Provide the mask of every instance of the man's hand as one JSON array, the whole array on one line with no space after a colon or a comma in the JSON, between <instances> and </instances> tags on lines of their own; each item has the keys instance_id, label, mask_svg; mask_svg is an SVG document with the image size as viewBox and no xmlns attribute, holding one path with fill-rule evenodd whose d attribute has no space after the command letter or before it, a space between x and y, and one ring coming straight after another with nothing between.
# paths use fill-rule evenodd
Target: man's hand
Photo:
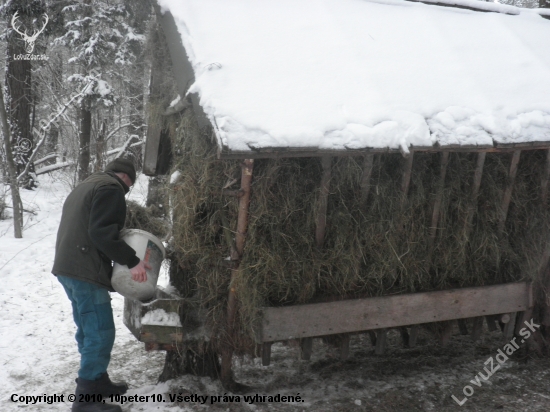
<instances>
[{"instance_id":1,"label":"man's hand","mask_svg":"<svg viewBox=\"0 0 550 412\"><path fill-rule=\"evenodd\" d=\"M147 263L142 260L140 260L139 264L134 267L130 269L130 272L134 281L141 283L147 281L147 276L146 269L151 269L152 267Z\"/></svg>"}]
</instances>

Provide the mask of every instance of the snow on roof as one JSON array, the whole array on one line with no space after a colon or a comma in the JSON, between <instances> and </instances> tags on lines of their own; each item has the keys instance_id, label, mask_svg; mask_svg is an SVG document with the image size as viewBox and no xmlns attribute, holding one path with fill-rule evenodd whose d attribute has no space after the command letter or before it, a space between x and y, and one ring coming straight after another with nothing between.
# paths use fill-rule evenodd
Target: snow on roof
<instances>
[{"instance_id":1,"label":"snow on roof","mask_svg":"<svg viewBox=\"0 0 550 412\"><path fill-rule=\"evenodd\" d=\"M195 74L195 80L188 92L198 94L201 106L215 127L219 145L226 152L242 152L272 148L314 148L322 150L338 150L372 148L400 148L406 151L412 146L453 145L487 145L550 140L550 22L532 10L470 0L444 0L439 2L469 5L480 3L491 13L395 0L159 0L162 11L170 10Z\"/></svg>"}]
</instances>

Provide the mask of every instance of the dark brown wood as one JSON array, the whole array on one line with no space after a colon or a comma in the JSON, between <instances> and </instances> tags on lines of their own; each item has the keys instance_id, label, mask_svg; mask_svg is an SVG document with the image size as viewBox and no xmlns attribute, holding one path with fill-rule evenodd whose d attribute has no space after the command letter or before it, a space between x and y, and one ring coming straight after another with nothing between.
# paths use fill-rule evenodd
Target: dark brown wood
<instances>
[{"instance_id":1,"label":"dark brown wood","mask_svg":"<svg viewBox=\"0 0 550 412\"><path fill-rule=\"evenodd\" d=\"M442 328L439 335L439 340L441 345L443 346L447 345L452 335L453 328L454 326L454 322L452 321L447 321L443 323Z\"/></svg>"},{"instance_id":2,"label":"dark brown wood","mask_svg":"<svg viewBox=\"0 0 550 412\"><path fill-rule=\"evenodd\" d=\"M403 344L403 347L408 348L409 346L409 335L408 331L406 327L400 327L399 329Z\"/></svg>"},{"instance_id":3,"label":"dark brown wood","mask_svg":"<svg viewBox=\"0 0 550 412\"><path fill-rule=\"evenodd\" d=\"M311 148L265 148L249 151L230 151L225 147L219 152L218 157L223 160L235 160L248 158L252 159L271 158L277 159L284 158L293 158L316 157L330 156L335 157L351 157L364 156L368 154L390 153L401 154L401 149L376 148L336 150L325 150L313 147ZM413 151L418 152L436 153L447 151L461 153L503 153L512 152L516 150L548 150L550 147L550 141L544 142L527 142L515 144L501 144L482 146L472 146L454 145L422 147L415 147Z\"/></svg>"},{"instance_id":4,"label":"dark brown wood","mask_svg":"<svg viewBox=\"0 0 550 412\"><path fill-rule=\"evenodd\" d=\"M498 320L493 316L485 316L488 328L489 331L492 332L497 330L496 321Z\"/></svg>"},{"instance_id":5,"label":"dark brown wood","mask_svg":"<svg viewBox=\"0 0 550 412\"><path fill-rule=\"evenodd\" d=\"M541 184L541 196L543 205L546 206L548 205L548 183L550 179L550 148L547 152L545 168Z\"/></svg>"},{"instance_id":6,"label":"dark brown wood","mask_svg":"<svg viewBox=\"0 0 550 412\"><path fill-rule=\"evenodd\" d=\"M314 339L307 337L309 338L304 338L300 340L301 356L302 360L310 360L312 354L313 340Z\"/></svg>"},{"instance_id":7,"label":"dark brown wood","mask_svg":"<svg viewBox=\"0 0 550 412\"><path fill-rule=\"evenodd\" d=\"M349 358L350 344L350 336L349 334L345 334L341 336L340 345L340 358L343 362Z\"/></svg>"},{"instance_id":8,"label":"dark brown wood","mask_svg":"<svg viewBox=\"0 0 550 412\"><path fill-rule=\"evenodd\" d=\"M477 202L483 171L486 155L485 151L477 154L477 161L476 168L474 174L471 197L467 209L467 214L465 224L465 238L468 239L472 228L473 220L475 213L477 209Z\"/></svg>"},{"instance_id":9,"label":"dark brown wood","mask_svg":"<svg viewBox=\"0 0 550 412\"><path fill-rule=\"evenodd\" d=\"M466 319L458 319L458 324L461 336L462 335L468 335L469 333L467 324Z\"/></svg>"},{"instance_id":10,"label":"dark brown wood","mask_svg":"<svg viewBox=\"0 0 550 412\"><path fill-rule=\"evenodd\" d=\"M227 308L227 326L226 333L230 342L223 347L221 354L221 381L225 388L232 388L235 384L233 379L231 366L233 353L233 343L235 328L235 324L237 305L237 300L236 291L234 283L239 273L239 267L237 264L234 269L231 269L231 277L230 281ZM248 216L251 193L251 186L253 171L254 160L250 159L245 159L241 167L241 189L244 193L239 199L239 205L237 221L237 229L235 235L235 245L236 251L240 259L243 254L248 224Z\"/></svg>"},{"instance_id":11,"label":"dark brown wood","mask_svg":"<svg viewBox=\"0 0 550 412\"><path fill-rule=\"evenodd\" d=\"M385 353L387 345L387 330L385 329L380 329L376 331L377 341L376 339L375 354L378 355L382 355Z\"/></svg>"},{"instance_id":12,"label":"dark brown wood","mask_svg":"<svg viewBox=\"0 0 550 412\"><path fill-rule=\"evenodd\" d=\"M368 333L372 346L376 346L376 341L377 341L376 337L376 333L374 331L370 330Z\"/></svg>"},{"instance_id":13,"label":"dark brown wood","mask_svg":"<svg viewBox=\"0 0 550 412\"><path fill-rule=\"evenodd\" d=\"M271 355L271 348L273 343L271 342L266 342L262 344L262 365L264 366L268 366L270 365Z\"/></svg>"},{"instance_id":14,"label":"dark brown wood","mask_svg":"<svg viewBox=\"0 0 550 412\"><path fill-rule=\"evenodd\" d=\"M370 181L372 173L373 168L373 164L374 154L368 154L364 156L363 163L363 172L360 186L361 188L361 204L364 208L367 202L370 190Z\"/></svg>"},{"instance_id":15,"label":"dark brown wood","mask_svg":"<svg viewBox=\"0 0 550 412\"><path fill-rule=\"evenodd\" d=\"M420 326L418 325L413 325L410 329L408 345L410 349L416 347L417 342L418 334L420 330Z\"/></svg>"},{"instance_id":16,"label":"dark brown wood","mask_svg":"<svg viewBox=\"0 0 550 412\"><path fill-rule=\"evenodd\" d=\"M323 157L321 161L323 172L322 171L321 185L319 199L319 207L317 217L315 238L317 247L322 248L324 242L326 227L326 218L329 192L331 175L331 169L332 157Z\"/></svg>"},{"instance_id":17,"label":"dark brown wood","mask_svg":"<svg viewBox=\"0 0 550 412\"><path fill-rule=\"evenodd\" d=\"M483 317L476 317L474 318L473 319L473 323L472 328L471 337L473 341L477 341L481 336L481 335L483 328Z\"/></svg>"},{"instance_id":18,"label":"dark brown wood","mask_svg":"<svg viewBox=\"0 0 550 412\"><path fill-rule=\"evenodd\" d=\"M283 340L343 333L357 332L375 329L389 328L426 323L519 311L527 309L531 303L531 283L521 282L515 283L440 291L367 298L301 305L263 309L263 318L259 327L258 342Z\"/></svg>"},{"instance_id":19,"label":"dark brown wood","mask_svg":"<svg viewBox=\"0 0 550 412\"><path fill-rule=\"evenodd\" d=\"M502 231L504 230L507 216L512 194L514 184L517 171L517 167L520 159L521 152L522 151L518 150L513 152L510 168L509 172L507 185L505 191L503 198L502 203L501 213L499 221L499 230Z\"/></svg>"},{"instance_id":20,"label":"dark brown wood","mask_svg":"<svg viewBox=\"0 0 550 412\"><path fill-rule=\"evenodd\" d=\"M516 317L517 313L510 313L509 320L505 325L503 330L504 338L507 341L511 339L514 335L514 330L516 321Z\"/></svg>"}]
</instances>

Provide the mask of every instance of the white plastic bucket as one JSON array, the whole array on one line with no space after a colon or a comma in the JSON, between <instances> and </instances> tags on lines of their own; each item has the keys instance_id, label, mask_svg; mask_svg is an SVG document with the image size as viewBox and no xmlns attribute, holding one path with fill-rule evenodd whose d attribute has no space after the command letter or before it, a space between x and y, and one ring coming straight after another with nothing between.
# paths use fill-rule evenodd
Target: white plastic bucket
<instances>
[{"instance_id":1,"label":"white plastic bucket","mask_svg":"<svg viewBox=\"0 0 550 412\"><path fill-rule=\"evenodd\" d=\"M165 250L160 240L153 235L145 231L136 229L127 229L120 232L121 239L123 240L136 251L136 255L142 260L148 263L152 268L147 270L147 281L142 283L134 281L131 276L130 270L127 265L114 264L111 282L114 289L123 296L136 299L143 301L151 299L155 294L156 286L162 262L165 257Z\"/></svg>"}]
</instances>

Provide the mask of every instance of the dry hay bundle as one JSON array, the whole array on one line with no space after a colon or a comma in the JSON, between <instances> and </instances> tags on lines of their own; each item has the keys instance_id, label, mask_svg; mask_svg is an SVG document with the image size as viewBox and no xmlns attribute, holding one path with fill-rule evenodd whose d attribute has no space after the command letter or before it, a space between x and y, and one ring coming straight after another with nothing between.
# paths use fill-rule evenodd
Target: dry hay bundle
<instances>
[{"instance_id":1,"label":"dry hay bundle","mask_svg":"<svg viewBox=\"0 0 550 412\"><path fill-rule=\"evenodd\" d=\"M473 228L468 233L465 221L470 202L477 154L451 153L443 192L441 212L432 251L429 247L430 226L441 167L441 154L415 153L409 193L405 198L400 190L405 160L398 154L375 155L368 197L365 203L361 188L363 158L337 158L333 159L324 247L320 251L315 245L315 234L322 169L318 158L274 159L255 160L249 223L244 255L235 284L239 301L239 326L244 337L242 341L234 342L238 349L249 347L261 306L289 305L323 300L413 292L493 284L537 277L540 261L549 234L550 214L542 205L540 186L545 163L545 153L541 151L522 152L505 229L500 232L499 225L511 154L487 154L480 193L476 203ZM241 164L237 161L219 161L209 135L199 130L189 111L183 117L175 134L178 162L174 167L181 172L181 178L172 191L174 246L178 263L177 270L172 272L172 283L186 296L196 296L209 310L209 318L213 326L224 325L230 274L227 258L231 255L226 233L236 229L237 199L222 196L222 187L238 188Z\"/></svg>"}]
</instances>

